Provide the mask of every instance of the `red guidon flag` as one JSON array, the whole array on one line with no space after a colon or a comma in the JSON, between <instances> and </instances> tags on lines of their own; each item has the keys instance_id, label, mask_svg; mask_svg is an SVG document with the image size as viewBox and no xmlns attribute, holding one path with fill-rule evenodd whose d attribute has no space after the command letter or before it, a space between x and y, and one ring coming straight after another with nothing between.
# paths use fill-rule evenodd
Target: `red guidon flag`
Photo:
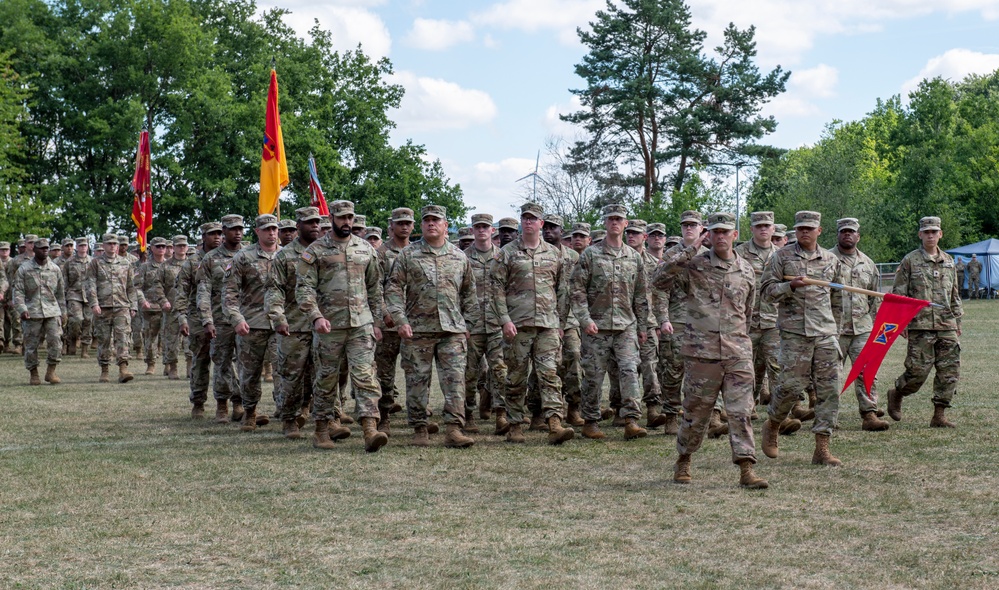
<instances>
[{"instance_id":1,"label":"red guidon flag","mask_svg":"<svg viewBox=\"0 0 999 590\"><path fill-rule=\"evenodd\" d=\"M132 215L132 219L137 228L137 238L141 251L145 252L147 247L147 235L152 226L151 169L149 135L148 131L143 130L140 135L136 158L136 165L132 183L134 195Z\"/></svg>"},{"instance_id":2,"label":"red guidon flag","mask_svg":"<svg viewBox=\"0 0 999 590\"><path fill-rule=\"evenodd\" d=\"M863 371L863 380L868 397L879 368L890 347L915 316L924 308L930 305L930 302L889 293L886 294L874 321L874 327L865 345L853 365L841 392L845 391Z\"/></svg>"}]
</instances>

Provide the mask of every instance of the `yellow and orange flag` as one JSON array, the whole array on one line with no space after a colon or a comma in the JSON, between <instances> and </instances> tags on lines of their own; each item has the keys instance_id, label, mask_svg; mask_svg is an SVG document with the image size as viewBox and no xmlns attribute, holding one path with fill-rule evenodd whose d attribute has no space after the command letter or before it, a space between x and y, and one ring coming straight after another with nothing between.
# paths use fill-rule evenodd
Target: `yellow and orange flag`
<instances>
[{"instance_id":1,"label":"yellow and orange flag","mask_svg":"<svg viewBox=\"0 0 999 590\"><path fill-rule=\"evenodd\" d=\"M258 214L272 214L276 210L281 191L290 183L281 127L278 103L278 87L276 71L272 68L267 101L265 131L260 172L260 190L258 208Z\"/></svg>"}]
</instances>

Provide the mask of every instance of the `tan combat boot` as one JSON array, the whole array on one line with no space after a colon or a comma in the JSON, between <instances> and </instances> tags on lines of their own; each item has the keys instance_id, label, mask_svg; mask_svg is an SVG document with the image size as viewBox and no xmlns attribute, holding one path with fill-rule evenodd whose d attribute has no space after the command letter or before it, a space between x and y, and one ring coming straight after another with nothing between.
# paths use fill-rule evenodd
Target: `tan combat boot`
<instances>
[{"instance_id":1,"label":"tan combat boot","mask_svg":"<svg viewBox=\"0 0 999 590\"><path fill-rule=\"evenodd\" d=\"M753 472L753 461L747 458L739 461L738 463L740 470L740 486L749 489L764 489L768 488L768 481L759 477Z\"/></svg>"},{"instance_id":2,"label":"tan combat boot","mask_svg":"<svg viewBox=\"0 0 999 590\"><path fill-rule=\"evenodd\" d=\"M801 421L792 417L789 414L780 425L779 430L779 435L792 435L801 429L802 425Z\"/></svg>"},{"instance_id":3,"label":"tan combat boot","mask_svg":"<svg viewBox=\"0 0 999 590\"><path fill-rule=\"evenodd\" d=\"M491 408L492 402L490 393L484 389L479 391L479 419L485 421L489 420L491 416Z\"/></svg>"},{"instance_id":4,"label":"tan combat boot","mask_svg":"<svg viewBox=\"0 0 999 590\"><path fill-rule=\"evenodd\" d=\"M272 364L269 362L264 362L262 369L262 374L263 382L267 383L271 383L274 381L273 376Z\"/></svg>"},{"instance_id":5,"label":"tan combat boot","mask_svg":"<svg viewBox=\"0 0 999 590\"><path fill-rule=\"evenodd\" d=\"M627 419L624 417L619 415L618 410L614 410L614 416L611 425L613 427L624 427L627 423Z\"/></svg>"},{"instance_id":6,"label":"tan combat boot","mask_svg":"<svg viewBox=\"0 0 999 590\"><path fill-rule=\"evenodd\" d=\"M640 426L635 418L625 418L624 435L624 440L629 440L647 437L648 431Z\"/></svg>"},{"instance_id":7,"label":"tan combat boot","mask_svg":"<svg viewBox=\"0 0 999 590\"><path fill-rule=\"evenodd\" d=\"M339 421L343 424L350 425L355 424L356 422L353 417L346 413L342 413Z\"/></svg>"},{"instance_id":8,"label":"tan combat boot","mask_svg":"<svg viewBox=\"0 0 999 590\"><path fill-rule=\"evenodd\" d=\"M421 447L430 447L430 441L426 426L421 425L414 427L413 437L410 442L410 446Z\"/></svg>"},{"instance_id":9,"label":"tan combat boot","mask_svg":"<svg viewBox=\"0 0 999 590\"><path fill-rule=\"evenodd\" d=\"M649 405L647 408L647 428L657 428L663 426L667 421L667 416L661 413L661 406L655 405Z\"/></svg>"},{"instance_id":10,"label":"tan combat boot","mask_svg":"<svg viewBox=\"0 0 999 590\"><path fill-rule=\"evenodd\" d=\"M168 380L179 380L178 370L177 363L172 363L168 365L167 376Z\"/></svg>"},{"instance_id":11,"label":"tan combat boot","mask_svg":"<svg viewBox=\"0 0 999 590\"><path fill-rule=\"evenodd\" d=\"M119 377L118 379L119 383L125 383L129 382L134 379L134 375L128 371L128 365L127 361L119 364Z\"/></svg>"},{"instance_id":12,"label":"tan combat boot","mask_svg":"<svg viewBox=\"0 0 999 590\"><path fill-rule=\"evenodd\" d=\"M589 439L598 440L606 438L606 435L601 431L597 422L595 421L586 421L581 432L582 436Z\"/></svg>"},{"instance_id":13,"label":"tan combat boot","mask_svg":"<svg viewBox=\"0 0 999 590\"><path fill-rule=\"evenodd\" d=\"M228 414L228 405L227 401L223 400L217 400L217 407L215 417L215 423L227 423L231 421Z\"/></svg>"},{"instance_id":14,"label":"tan combat boot","mask_svg":"<svg viewBox=\"0 0 999 590\"><path fill-rule=\"evenodd\" d=\"M204 403L197 403L192 406L191 415L191 419L203 419L205 412Z\"/></svg>"},{"instance_id":15,"label":"tan combat boot","mask_svg":"<svg viewBox=\"0 0 999 590\"><path fill-rule=\"evenodd\" d=\"M542 414L532 414L530 421L529 431L547 431L548 427Z\"/></svg>"},{"instance_id":16,"label":"tan combat boot","mask_svg":"<svg viewBox=\"0 0 999 590\"><path fill-rule=\"evenodd\" d=\"M191 378L192 366L192 360L190 359L186 359L185 362L185 375L186 375L185 379L189 380Z\"/></svg>"},{"instance_id":17,"label":"tan combat boot","mask_svg":"<svg viewBox=\"0 0 999 590\"><path fill-rule=\"evenodd\" d=\"M83 359L88 359L90 358L89 353L90 344L86 344L81 346L80 351L80 358Z\"/></svg>"},{"instance_id":18,"label":"tan combat boot","mask_svg":"<svg viewBox=\"0 0 999 590\"><path fill-rule=\"evenodd\" d=\"M582 426L585 424L585 420L581 416L578 404L571 402L568 405L565 422L571 426Z\"/></svg>"},{"instance_id":19,"label":"tan combat boot","mask_svg":"<svg viewBox=\"0 0 999 590\"><path fill-rule=\"evenodd\" d=\"M838 466L842 466L842 461L832 455L829 450L830 435L815 434L815 448L812 459L812 464L817 465Z\"/></svg>"},{"instance_id":20,"label":"tan combat boot","mask_svg":"<svg viewBox=\"0 0 999 590\"><path fill-rule=\"evenodd\" d=\"M38 371L37 367L30 369L29 374L29 385L35 386L41 384L41 382Z\"/></svg>"},{"instance_id":21,"label":"tan combat boot","mask_svg":"<svg viewBox=\"0 0 999 590\"><path fill-rule=\"evenodd\" d=\"M688 484L692 481L691 472L691 454L680 454L677 459L674 468L674 482L681 484Z\"/></svg>"},{"instance_id":22,"label":"tan combat boot","mask_svg":"<svg viewBox=\"0 0 999 590\"><path fill-rule=\"evenodd\" d=\"M564 428L561 424L561 419L557 416L554 415L548 419L548 427L549 431L548 438L548 444L553 445L560 445L569 440L574 439L575 431L571 428Z\"/></svg>"},{"instance_id":23,"label":"tan combat boot","mask_svg":"<svg viewBox=\"0 0 999 590\"><path fill-rule=\"evenodd\" d=\"M664 435L669 436L677 436L679 429L678 418L676 414L664 414L666 417L666 421L664 424Z\"/></svg>"},{"instance_id":24,"label":"tan combat boot","mask_svg":"<svg viewBox=\"0 0 999 590\"><path fill-rule=\"evenodd\" d=\"M890 425L887 421L879 419L874 411L864 412L862 416L862 430L867 431L884 431L889 429Z\"/></svg>"},{"instance_id":25,"label":"tan combat boot","mask_svg":"<svg viewBox=\"0 0 999 590\"><path fill-rule=\"evenodd\" d=\"M934 414L929 425L932 427L941 428L956 428L955 424L949 421L945 416L946 407L937 405L934 409Z\"/></svg>"},{"instance_id":26,"label":"tan combat boot","mask_svg":"<svg viewBox=\"0 0 999 590\"><path fill-rule=\"evenodd\" d=\"M379 413L380 415L377 426L377 430L384 433L388 436L391 436L390 411L386 408L379 408Z\"/></svg>"},{"instance_id":27,"label":"tan combat boot","mask_svg":"<svg viewBox=\"0 0 999 590\"><path fill-rule=\"evenodd\" d=\"M526 439L523 433L523 425L520 423L512 423L506 437L506 441L512 443L525 443Z\"/></svg>"},{"instance_id":28,"label":"tan combat boot","mask_svg":"<svg viewBox=\"0 0 999 590\"><path fill-rule=\"evenodd\" d=\"M365 447L365 451L371 453L376 452L388 442L388 436L384 433L377 431L377 419L372 417L361 417L361 424L364 437Z\"/></svg>"},{"instance_id":29,"label":"tan combat boot","mask_svg":"<svg viewBox=\"0 0 999 590\"><path fill-rule=\"evenodd\" d=\"M780 424L769 417L764 423L762 431L762 451L767 457L774 458L778 458L779 452L778 433L779 435Z\"/></svg>"},{"instance_id":30,"label":"tan combat boot","mask_svg":"<svg viewBox=\"0 0 999 590\"><path fill-rule=\"evenodd\" d=\"M887 414L895 421L901 421L902 417L902 398L903 396L898 393L895 388L891 388L888 392Z\"/></svg>"},{"instance_id":31,"label":"tan combat boot","mask_svg":"<svg viewBox=\"0 0 999 590\"><path fill-rule=\"evenodd\" d=\"M815 419L815 409L803 407L799 401L792 406L791 414L794 418L803 422Z\"/></svg>"},{"instance_id":32,"label":"tan combat boot","mask_svg":"<svg viewBox=\"0 0 999 590\"><path fill-rule=\"evenodd\" d=\"M444 446L448 448L467 448L473 446L476 441L462 433L462 427L458 424L447 424L445 429L446 433L444 441Z\"/></svg>"},{"instance_id":33,"label":"tan combat boot","mask_svg":"<svg viewBox=\"0 0 999 590\"><path fill-rule=\"evenodd\" d=\"M245 411L241 421L240 430L243 432L250 432L255 431L257 427L256 417L256 409L253 408Z\"/></svg>"},{"instance_id":34,"label":"tan combat boot","mask_svg":"<svg viewBox=\"0 0 999 590\"><path fill-rule=\"evenodd\" d=\"M463 429L465 433L478 434L480 431L476 424L473 416L474 412L466 412L466 417L465 424Z\"/></svg>"},{"instance_id":35,"label":"tan combat boot","mask_svg":"<svg viewBox=\"0 0 999 590\"><path fill-rule=\"evenodd\" d=\"M714 409L711 415L708 426L707 433L710 438L716 439L729 433L729 427L727 423L722 422L720 410Z\"/></svg>"},{"instance_id":36,"label":"tan combat boot","mask_svg":"<svg viewBox=\"0 0 999 590\"><path fill-rule=\"evenodd\" d=\"M298 424L295 419L282 420L282 433L284 437L293 440L300 439L302 435Z\"/></svg>"},{"instance_id":37,"label":"tan combat boot","mask_svg":"<svg viewBox=\"0 0 999 590\"><path fill-rule=\"evenodd\" d=\"M493 435L500 436L507 434L512 426L506 417L506 410L503 408L498 408L494 411L495 415L495 429Z\"/></svg>"},{"instance_id":38,"label":"tan combat boot","mask_svg":"<svg viewBox=\"0 0 999 590\"><path fill-rule=\"evenodd\" d=\"M233 402L231 415L230 418L232 422L240 422L245 412L245 410L242 405L241 400L234 400Z\"/></svg>"},{"instance_id":39,"label":"tan combat boot","mask_svg":"<svg viewBox=\"0 0 999 590\"><path fill-rule=\"evenodd\" d=\"M329 422L329 431L331 440L336 441L348 438L351 436L351 432L349 428L343 425L339 419L335 418Z\"/></svg>"},{"instance_id":40,"label":"tan combat boot","mask_svg":"<svg viewBox=\"0 0 999 590\"><path fill-rule=\"evenodd\" d=\"M101 373L99 379L99 383L110 383L109 370L109 366L105 365L101 365Z\"/></svg>"},{"instance_id":41,"label":"tan combat boot","mask_svg":"<svg viewBox=\"0 0 999 590\"><path fill-rule=\"evenodd\" d=\"M314 434L312 444L313 448L330 450L335 448L334 442L331 439L329 433L329 420L316 420Z\"/></svg>"},{"instance_id":42,"label":"tan combat boot","mask_svg":"<svg viewBox=\"0 0 999 590\"><path fill-rule=\"evenodd\" d=\"M75 340L67 343L66 348L66 354L69 356L75 356L77 351L77 346Z\"/></svg>"},{"instance_id":43,"label":"tan combat boot","mask_svg":"<svg viewBox=\"0 0 999 590\"><path fill-rule=\"evenodd\" d=\"M155 361L147 361L146 365L145 375L154 375L155 373Z\"/></svg>"},{"instance_id":44,"label":"tan combat boot","mask_svg":"<svg viewBox=\"0 0 999 590\"><path fill-rule=\"evenodd\" d=\"M428 420L427 427L429 435L430 434L437 434L439 431L439 425L436 423Z\"/></svg>"},{"instance_id":45,"label":"tan combat boot","mask_svg":"<svg viewBox=\"0 0 999 590\"><path fill-rule=\"evenodd\" d=\"M603 408L601 411L601 420L605 420L610 419L615 417L616 413L613 409L609 408Z\"/></svg>"},{"instance_id":46,"label":"tan combat boot","mask_svg":"<svg viewBox=\"0 0 999 590\"><path fill-rule=\"evenodd\" d=\"M61 380L55 373L57 364L47 364L47 369L44 378L45 381L53 385L60 384Z\"/></svg>"}]
</instances>

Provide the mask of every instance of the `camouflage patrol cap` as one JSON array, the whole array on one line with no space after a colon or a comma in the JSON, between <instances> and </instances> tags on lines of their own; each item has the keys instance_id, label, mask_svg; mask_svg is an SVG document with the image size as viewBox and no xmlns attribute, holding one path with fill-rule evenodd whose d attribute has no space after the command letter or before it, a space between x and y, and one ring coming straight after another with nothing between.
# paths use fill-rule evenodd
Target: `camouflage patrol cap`
<instances>
[{"instance_id":1,"label":"camouflage patrol cap","mask_svg":"<svg viewBox=\"0 0 999 590\"><path fill-rule=\"evenodd\" d=\"M352 225L352 228L366 228L366 215L355 215Z\"/></svg>"},{"instance_id":2,"label":"camouflage patrol cap","mask_svg":"<svg viewBox=\"0 0 999 590\"><path fill-rule=\"evenodd\" d=\"M102 252L104 251L103 244L101 243L97 243L94 249L95 253Z\"/></svg>"},{"instance_id":3,"label":"camouflage patrol cap","mask_svg":"<svg viewBox=\"0 0 999 590\"><path fill-rule=\"evenodd\" d=\"M330 216L320 216L320 228L324 228L328 229L332 228L332 222Z\"/></svg>"},{"instance_id":4,"label":"camouflage patrol cap","mask_svg":"<svg viewBox=\"0 0 999 590\"><path fill-rule=\"evenodd\" d=\"M772 237L785 237L787 230L787 226L783 224L775 224L775 228Z\"/></svg>"},{"instance_id":5,"label":"camouflage patrol cap","mask_svg":"<svg viewBox=\"0 0 999 590\"><path fill-rule=\"evenodd\" d=\"M774 225L774 213L770 211L751 212L751 226L764 225Z\"/></svg>"},{"instance_id":6,"label":"camouflage patrol cap","mask_svg":"<svg viewBox=\"0 0 999 590\"><path fill-rule=\"evenodd\" d=\"M102 241L103 244L119 244L119 239L117 235L111 233L103 234Z\"/></svg>"},{"instance_id":7,"label":"camouflage patrol cap","mask_svg":"<svg viewBox=\"0 0 999 590\"><path fill-rule=\"evenodd\" d=\"M673 245L679 244L683 241L681 236L668 236L666 240L665 245L666 245L675 244Z\"/></svg>"},{"instance_id":8,"label":"camouflage patrol cap","mask_svg":"<svg viewBox=\"0 0 999 590\"><path fill-rule=\"evenodd\" d=\"M661 223L652 223L647 225L647 232L650 236L655 233L659 233L665 236L666 232L665 225Z\"/></svg>"},{"instance_id":9,"label":"camouflage patrol cap","mask_svg":"<svg viewBox=\"0 0 999 590\"><path fill-rule=\"evenodd\" d=\"M249 240L245 240L245 239L241 241L241 247L243 248L247 248L251 246L252 246L252 242Z\"/></svg>"},{"instance_id":10,"label":"camouflage patrol cap","mask_svg":"<svg viewBox=\"0 0 999 590\"><path fill-rule=\"evenodd\" d=\"M277 228L278 226L278 220L276 216L271 214L263 214L257 216L255 220L255 227L258 229L264 229L272 227Z\"/></svg>"},{"instance_id":11,"label":"camouflage patrol cap","mask_svg":"<svg viewBox=\"0 0 999 590\"><path fill-rule=\"evenodd\" d=\"M858 218L843 218L837 220L837 232L839 232L847 229L855 231L859 231L860 227Z\"/></svg>"},{"instance_id":12,"label":"camouflage patrol cap","mask_svg":"<svg viewBox=\"0 0 999 590\"><path fill-rule=\"evenodd\" d=\"M706 229L711 230L717 229L730 230L736 229L735 218L734 214L727 212L715 212L708 215L708 224Z\"/></svg>"},{"instance_id":13,"label":"camouflage patrol cap","mask_svg":"<svg viewBox=\"0 0 999 590\"><path fill-rule=\"evenodd\" d=\"M402 222L404 221L415 222L414 212L411 208L402 207L391 210L391 222Z\"/></svg>"},{"instance_id":14,"label":"camouflage patrol cap","mask_svg":"<svg viewBox=\"0 0 999 590\"><path fill-rule=\"evenodd\" d=\"M0 250L10 250L11 246L10 242L2 241L4 242L0 242Z\"/></svg>"},{"instance_id":15,"label":"camouflage patrol cap","mask_svg":"<svg viewBox=\"0 0 999 590\"><path fill-rule=\"evenodd\" d=\"M331 216L341 216L355 215L354 204L353 202L346 200L336 200L330 206L330 212Z\"/></svg>"},{"instance_id":16,"label":"camouflage patrol cap","mask_svg":"<svg viewBox=\"0 0 999 590\"><path fill-rule=\"evenodd\" d=\"M33 234L28 234L24 236L24 240L25 244L29 243L33 243L37 241L39 239L37 235Z\"/></svg>"},{"instance_id":17,"label":"camouflage patrol cap","mask_svg":"<svg viewBox=\"0 0 999 590\"><path fill-rule=\"evenodd\" d=\"M382 237L382 228L376 226L366 227L364 238L367 239L374 237L381 239Z\"/></svg>"},{"instance_id":18,"label":"camouflage patrol cap","mask_svg":"<svg viewBox=\"0 0 999 590\"><path fill-rule=\"evenodd\" d=\"M590 235L593 243L603 240L606 234L605 230L599 229L601 230L593 230Z\"/></svg>"},{"instance_id":19,"label":"camouflage patrol cap","mask_svg":"<svg viewBox=\"0 0 999 590\"><path fill-rule=\"evenodd\" d=\"M74 242L76 246L83 245L88 245L89 247L89 239L86 237L78 237L80 238L76 238Z\"/></svg>"},{"instance_id":20,"label":"camouflage patrol cap","mask_svg":"<svg viewBox=\"0 0 999 590\"><path fill-rule=\"evenodd\" d=\"M459 240L466 239L474 239L472 233L472 229L469 225L458 229L457 234Z\"/></svg>"},{"instance_id":21,"label":"camouflage patrol cap","mask_svg":"<svg viewBox=\"0 0 999 590\"><path fill-rule=\"evenodd\" d=\"M555 225L561 228L564 227L564 221L561 215L552 213L544 215L544 224L550 224Z\"/></svg>"},{"instance_id":22,"label":"camouflage patrol cap","mask_svg":"<svg viewBox=\"0 0 999 590\"><path fill-rule=\"evenodd\" d=\"M490 214L483 213L480 213L472 215L471 220L471 224L473 227L480 224L493 225L493 216Z\"/></svg>"},{"instance_id":23,"label":"camouflage patrol cap","mask_svg":"<svg viewBox=\"0 0 999 590\"><path fill-rule=\"evenodd\" d=\"M222 217L222 225L224 229L245 228L244 223L242 215L230 214Z\"/></svg>"},{"instance_id":24,"label":"camouflage patrol cap","mask_svg":"<svg viewBox=\"0 0 999 590\"><path fill-rule=\"evenodd\" d=\"M188 240L187 236L181 235L176 235L172 238L171 242L174 247L181 246L188 246Z\"/></svg>"},{"instance_id":25,"label":"camouflage patrol cap","mask_svg":"<svg viewBox=\"0 0 999 590\"><path fill-rule=\"evenodd\" d=\"M295 212L296 222L302 222L316 220L322 221L322 217L318 208L309 206L296 209Z\"/></svg>"},{"instance_id":26,"label":"camouflage patrol cap","mask_svg":"<svg viewBox=\"0 0 999 590\"><path fill-rule=\"evenodd\" d=\"M797 241L796 237L796 233L794 229L793 229L786 231L786 236L788 244L791 244L796 242Z\"/></svg>"},{"instance_id":27,"label":"camouflage patrol cap","mask_svg":"<svg viewBox=\"0 0 999 590\"><path fill-rule=\"evenodd\" d=\"M73 238L64 238L61 243L62 247L68 246L72 246L76 243L75 242Z\"/></svg>"},{"instance_id":28,"label":"camouflage patrol cap","mask_svg":"<svg viewBox=\"0 0 999 590\"><path fill-rule=\"evenodd\" d=\"M608 204L603 207L601 219L605 220L611 217L618 217L628 219L627 210L625 206L621 204Z\"/></svg>"},{"instance_id":29,"label":"camouflage patrol cap","mask_svg":"<svg viewBox=\"0 0 999 590\"><path fill-rule=\"evenodd\" d=\"M702 214L698 211L692 210L687 210L682 213L680 219L681 225L685 223L696 223L703 226L703 218Z\"/></svg>"},{"instance_id":30,"label":"camouflage patrol cap","mask_svg":"<svg viewBox=\"0 0 999 590\"><path fill-rule=\"evenodd\" d=\"M591 227L589 223L582 222L578 222L573 225L571 235L577 235L591 236Z\"/></svg>"},{"instance_id":31,"label":"camouflage patrol cap","mask_svg":"<svg viewBox=\"0 0 999 590\"><path fill-rule=\"evenodd\" d=\"M645 220L637 219L629 220L629 221L625 231L627 232L640 233L647 233L648 224Z\"/></svg>"},{"instance_id":32,"label":"camouflage patrol cap","mask_svg":"<svg viewBox=\"0 0 999 590\"><path fill-rule=\"evenodd\" d=\"M160 237L155 237L150 241L150 245L155 247L156 246L166 246L167 242L164 238Z\"/></svg>"},{"instance_id":33,"label":"camouflage patrol cap","mask_svg":"<svg viewBox=\"0 0 999 590\"><path fill-rule=\"evenodd\" d=\"M519 228L519 221L513 218L508 217L506 218L501 218L498 223L498 229L512 229L516 232Z\"/></svg>"},{"instance_id":34,"label":"camouflage patrol cap","mask_svg":"<svg viewBox=\"0 0 999 590\"><path fill-rule=\"evenodd\" d=\"M223 227L221 222L208 222L200 226L201 234L206 234L214 232L219 232L223 231Z\"/></svg>"},{"instance_id":35,"label":"camouflage patrol cap","mask_svg":"<svg viewBox=\"0 0 999 590\"><path fill-rule=\"evenodd\" d=\"M539 204L531 202L526 202L521 205L521 216L529 215L539 219L544 219L544 212L542 206Z\"/></svg>"},{"instance_id":36,"label":"camouflage patrol cap","mask_svg":"<svg viewBox=\"0 0 999 590\"><path fill-rule=\"evenodd\" d=\"M34 245L35 249L49 248L50 246L49 240L46 238L39 238L35 240Z\"/></svg>"},{"instance_id":37,"label":"camouflage patrol cap","mask_svg":"<svg viewBox=\"0 0 999 590\"><path fill-rule=\"evenodd\" d=\"M446 219L446 208L438 205L427 205L421 209L421 219L424 219L428 217L433 217L441 219Z\"/></svg>"},{"instance_id":38,"label":"camouflage patrol cap","mask_svg":"<svg viewBox=\"0 0 999 590\"><path fill-rule=\"evenodd\" d=\"M117 237L117 242L119 246L123 245L128 246L130 242L129 236L122 234L118 234Z\"/></svg>"},{"instance_id":39,"label":"camouflage patrol cap","mask_svg":"<svg viewBox=\"0 0 999 590\"><path fill-rule=\"evenodd\" d=\"M279 231L296 230L296 222L291 219L286 218L278 221L278 227Z\"/></svg>"},{"instance_id":40,"label":"camouflage patrol cap","mask_svg":"<svg viewBox=\"0 0 999 590\"><path fill-rule=\"evenodd\" d=\"M795 221L794 228L803 227L817 228L821 226L821 213L813 211L798 211L795 215Z\"/></svg>"},{"instance_id":41,"label":"camouflage patrol cap","mask_svg":"<svg viewBox=\"0 0 999 590\"><path fill-rule=\"evenodd\" d=\"M19 239L17 243L18 248L24 247L25 245L25 241L22 237L22 239Z\"/></svg>"},{"instance_id":42,"label":"camouflage patrol cap","mask_svg":"<svg viewBox=\"0 0 999 590\"><path fill-rule=\"evenodd\" d=\"M941 230L941 219L938 217L932 216L928 216L920 219L919 226L919 231L924 231Z\"/></svg>"}]
</instances>

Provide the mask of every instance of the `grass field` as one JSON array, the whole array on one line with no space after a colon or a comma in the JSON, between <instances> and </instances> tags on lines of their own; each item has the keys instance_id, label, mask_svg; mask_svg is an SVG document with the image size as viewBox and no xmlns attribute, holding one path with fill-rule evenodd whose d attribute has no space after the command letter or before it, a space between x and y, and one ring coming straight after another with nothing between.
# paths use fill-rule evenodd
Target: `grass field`
<instances>
[{"instance_id":1,"label":"grass field","mask_svg":"<svg viewBox=\"0 0 999 590\"><path fill-rule=\"evenodd\" d=\"M281 587L474 588L999 588L999 411L996 399L999 305L978 301L967 304L961 385L951 417L957 430L930 429L930 394L927 389L906 400L904 420L883 433L862 433L852 392L843 397L841 423L831 448L846 464L840 469L811 466L812 437L806 432L783 438L780 459L760 458L757 473L771 481L769 491L741 490L726 440L708 440L694 459L692 485L670 484L676 441L658 434L626 444L616 428L607 443L576 439L559 448L546 447L541 433L529 433L528 445L512 446L484 433L468 451L444 449L437 434L429 450L406 447L410 432L399 427L382 453L364 454L359 430L330 453L313 450L309 440L285 441L275 423L248 435L234 426L190 421L186 383L141 375L129 386L97 384L97 362L70 359L60 364L61 386L29 387L21 359L5 354L0 362L0 588L262 588ZM899 342L881 370L882 392L900 371L905 342ZM264 410L271 411L270 386L266 384Z\"/></svg>"}]
</instances>

